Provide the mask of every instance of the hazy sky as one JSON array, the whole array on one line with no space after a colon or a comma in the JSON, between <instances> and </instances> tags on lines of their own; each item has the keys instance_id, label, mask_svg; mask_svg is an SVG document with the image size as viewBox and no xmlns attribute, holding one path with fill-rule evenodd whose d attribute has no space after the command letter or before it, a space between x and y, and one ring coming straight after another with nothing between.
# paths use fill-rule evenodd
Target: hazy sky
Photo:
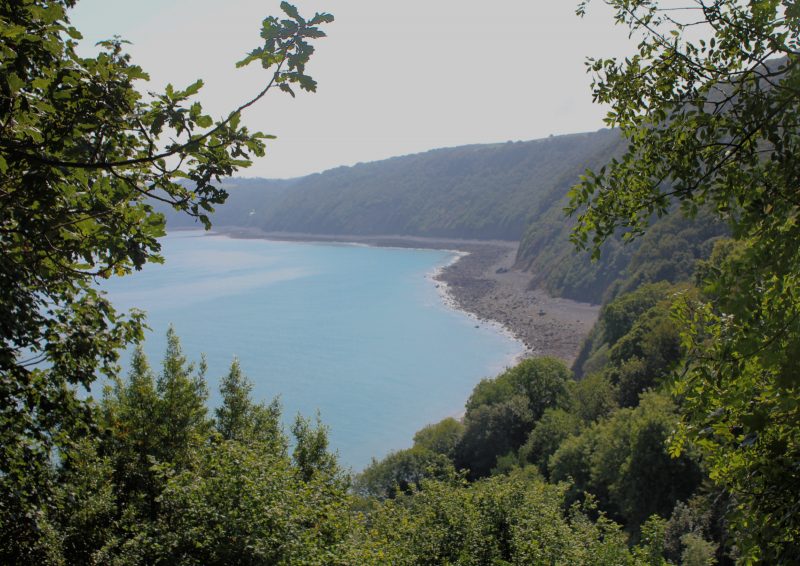
<instances>
[{"instance_id":1,"label":"hazy sky","mask_svg":"<svg viewBox=\"0 0 800 566\"><path fill-rule=\"evenodd\" d=\"M244 176L292 177L336 167L445 146L530 139L601 128L604 110L591 102L590 79L584 68L585 57L628 54L634 49L624 29L614 25L608 9L598 0L590 6L590 14L582 20L573 14L578 0L406 0L394 2L379 0L295 1L300 13L309 17L316 11L331 11L337 20L326 28L329 37L318 41L308 72L319 82L318 93L294 98L276 92L245 113L244 121L250 128L279 136L268 145L268 155L240 174ZM200 95L205 107L217 117L253 96L270 77L257 66L237 71L233 64L259 43L260 22L266 15L279 14L279 0L81 0L71 14L72 23L82 31L88 45L117 34L134 43L129 48L135 62L151 74L151 88L162 88L168 81L181 88L202 77L206 85Z\"/></svg>"}]
</instances>

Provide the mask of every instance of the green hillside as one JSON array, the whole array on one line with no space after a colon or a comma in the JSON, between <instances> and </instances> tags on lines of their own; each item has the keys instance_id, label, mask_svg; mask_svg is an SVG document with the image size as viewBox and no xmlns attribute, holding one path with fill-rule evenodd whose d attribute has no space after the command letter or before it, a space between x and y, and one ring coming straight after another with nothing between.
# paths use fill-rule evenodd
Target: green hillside
<instances>
[{"instance_id":1,"label":"green hillside","mask_svg":"<svg viewBox=\"0 0 800 566\"><path fill-rule=\"evenodd\" d=\"M675 282L687 279L693 271L696 261L708 257L714 242L718 237L728 234L728 227L707 211L701 211L698 218L689 219L679 213L653 221L652 228L644 237L624 245L620 237L610 238L603 246L600 258L593 262L588 254L576 250L569 238L575 222L564 215L567 200L566 195L552 203L539 217L533 219L521 241L515 267L531 273L531 286L545 288L552 295L596 303L600 303L644 283L659 281Z\"/></svg>"},{"instance_id":2,"label":"green hillside","mask_svg":"<svg viewBox=\"0 0 800 566\"><path fill-rule=\"evenodd\" d=\"M232 179L224 184L230 195L225 205L218 207L212 219L216 226L230 225L259 227L267 231L359 235L405 235L475 239L519 240L533 219L563 196L587 166L601 163L621 149L622 143L618 133L609 129L596 132L553 137L534 141L467 146L442 149L347 167L342 167L288 181L256 179ZM187 226L192 222L176 214L167 214L171 227Z\"/></svg>"},{"instance_id":3,"label":"green hillside","mask_svg":"<svg viewBox=\"0 0 800 566\"><path fill-rule=\"evenodd\" d=\"M264 211L277 205L296 181L292 180L278 180L235 178L224 181L223 187L230 194L224 204L216 206L212 218L214 225L221 226L257 227ZM198 228L202 226L199 221L160 202L155 208L166 216L169 229L194 227Z\"/></svg>"},{"instance_id":4,"label":"green hillside","mask_svg":"<svg viewBox=\"0 0 800 566\"><path fill-rule=\"evenodd\" d=\"M553 191L571 185L595 155L601 154L608 157L621 146L619 133L603 129L599 132L555 137L535 141L447 148L376 162L334 169L298 180L279 205L264 211L262 227L270 231L290 231L316 233L369 235L390 234L443 237L518 240L539 208L548 206Z\"/></svg>"}]
</instances>

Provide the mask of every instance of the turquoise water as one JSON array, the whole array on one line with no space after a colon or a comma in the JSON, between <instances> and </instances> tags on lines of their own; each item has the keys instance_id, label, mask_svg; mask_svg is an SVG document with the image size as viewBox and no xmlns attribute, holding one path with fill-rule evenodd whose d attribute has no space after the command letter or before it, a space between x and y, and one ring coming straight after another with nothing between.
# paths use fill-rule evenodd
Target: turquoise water
<instances>
[{"instance_id":1,"label":"turquoise water","mask_svg":"<svg viewBox=\"0 0 800 566\"><path fill-rule=\"evenodd\" d=\"M156 368L163 355L166 329L173 324L190 359L197 360L203 351L207 356L210 405L218 405L217 383L235 355L254 384L254 396L261 401L280 396L287 424L298 412L312 417L318 409L325 424L331 428L331 445L339 451L342 463L357 470L392 450L410 446L414 432L425 425L460 413L472 388L480 379L500 372L522 349L518 342L467 316L445 306L429 274L455 257L449 251L378 248L354 245L294 243L236 239L193 231L172 233L162 241L166 264L153 265L131 276L110 281L105 287L118 309L141 308L147 312L150 331L144 348Z\"/></svg>"}]
</instances>

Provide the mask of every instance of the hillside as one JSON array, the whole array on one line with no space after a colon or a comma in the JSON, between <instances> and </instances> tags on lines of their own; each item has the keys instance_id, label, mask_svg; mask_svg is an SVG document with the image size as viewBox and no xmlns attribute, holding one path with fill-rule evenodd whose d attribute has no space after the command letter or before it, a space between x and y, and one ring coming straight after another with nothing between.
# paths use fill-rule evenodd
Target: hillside
<instances>
[{"instance_id":1,"label":"hillside","mask_svg":"<svg viewBox=\"0 0 800 566\"><path fill-rule=\"evenodd\" d=\"M216 207L215 211L211 216L214 226L234 226L251 227L258 226L262 212L277 205L285 195L288 190L295 184L296 180L279 180L235 178L224 181L223 185L230 195L224 205ZM200 227L199 222L184 213L177 212L163 203L159 203L154 207L166 216L168 228L172 229L179 228Z\"/></svg>"},{"instance_id":2,"label":"hillside","mask_svg":"<svg viewBox=\"0 0 800 566\"><path fill-rule=\"evenodd\" d=\"M539 207L549 207L552 193L570 185L598 155L607 158L622 145L617 132L604 130L593 133L554 137L535 141L447 148L350 167L342 167L300 179L277 206L264 211L261 227L269 231L295 231L313 233L369 235L389 234L476 239L519 240Z\"/></svg>"},{"instance_id":3,"label":"hillside","mask_svg":"<svg viewBox=\"0 0 800 566\"><path fill-rule=\"evenodd\" d=\"M696 218L690 219L679 213L659 219L654 219L650 230L645 236L624 245L620 237L611 238L603 245L601 256L596 262L592 262L588 252L577 251L569 238L575 220L566 218L563 211L569 201L564 193L560 198L552 200L549 207L531 221L518 249L515 268L531 274L531 286L545 289L550 295L595 303L602 303L645 283L657 281L677 282L690 277L697 260L708 257L716 239L729 233L728 227L710 212L701 209Z\"/></svg>"},{"instance_id":4,"label":"hillside","mask_svg":"<svg viewBox=\"0 0 800 566\"><path fill-rule=\"evenodd\" d=\"M533 141L467 146L442 149L347 167L342 167L288 181L234 179L225 184L230 194L228 201L213 217L214 224L258 227L264 230L324 234L371 235L387 234L474 239L520 240L532 219L551 206L554 196L560 197L588 166L601 163L620 150L622 143L617 131L603 130L597 132L553 137ZM177 216L169 214L171 227L186 225L186 220L179 221Z\"/></svg>"}]
</instances>

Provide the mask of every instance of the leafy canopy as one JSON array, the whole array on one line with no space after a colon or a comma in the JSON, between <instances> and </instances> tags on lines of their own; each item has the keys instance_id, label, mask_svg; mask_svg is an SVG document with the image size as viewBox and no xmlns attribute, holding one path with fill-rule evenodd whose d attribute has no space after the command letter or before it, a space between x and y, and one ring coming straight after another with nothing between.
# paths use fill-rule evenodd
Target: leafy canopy
<instances>
[{"instance_id":1,"label":"leafy canopy","mask_svg":"<svg viewBox=\"0 0 800 566\"><path fill-rule=\"evenodd\" d=\"M630 240L646 230L653 217L671 213L677 208L691 216L704 206L730 225L735 243L721 244L700 275L703 297L699 300L686 299L677 314L684 324L683 345L689 355L675 388L684 405L683 428L672 448L680 452L683 440L691 440L702 449L712 478L730 491L738 504L730 518L745 559L792 563L800 560L800 525L797 490L788 488L800 483L800 375L796 366L800 348L800 161L800 95L799 41L800 5L791 0L696 0L680 5L649 0L605 0L615 11L617 23L627 27L638 41L637 52L624 60L606 59L589 60L596 101L610 106L607 123L620 128L630 144L625 155L596 171L590 171L572 191L569 211L579 214L573 241L598 253L600 244L619 230ZM583 1L578 10L582 15L590 2Z\"/></svg>"},{"instance_id":2,"label":"leafy canopy","mask_svg":"<svg viewBox=\"0 0 800 566\"><path fill-rule=\"evenodd\" d=\"M76 0L2 0L0 4L0 349L0 532L17 541L40 521L29 507L44 498L52 447L63 451L92 420L87 405L76 396L75 389L89 386L99 372L114 376L120 347L141 338L142 312L122 317L95 287L96 279L127 274L150 261L160 261L158 237L164 234L164 216L153 212L152 201L162 201L209 224L206 214L227 198L217 183L265 152L264 140L272 137L242 126L240 113L276 88L292 94L296 88L313 91L317 86L305 69L313 50L310 40L325 36L319 26L333 21L325 12L306 21L290 3L281 3L285 18L266 17L261 28L262 45L246 56L239 66L259 62L268 74L262 90L218 121L207 114L196 97L204 84L199 80L183 89L168 85L163 92L142 92L148 75L130 60L120 39L100 42L98 55L82 58L75 49L82 35L69 23L68 12Z\"/></svg>"}]
</instances>

